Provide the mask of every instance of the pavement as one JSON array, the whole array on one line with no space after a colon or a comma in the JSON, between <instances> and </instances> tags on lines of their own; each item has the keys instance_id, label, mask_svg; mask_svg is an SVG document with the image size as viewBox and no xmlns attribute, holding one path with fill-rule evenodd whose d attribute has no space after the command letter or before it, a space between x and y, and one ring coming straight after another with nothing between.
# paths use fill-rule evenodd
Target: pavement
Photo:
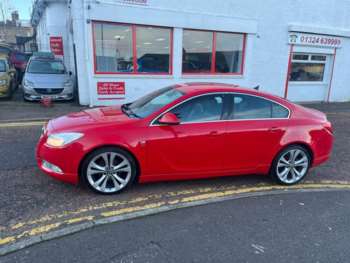
<instances>
[{"instance_id":1,"label":"pavement","mask_svg":"<svg viewBox=\"0 0 350 263\"><path fill-rule=\"evenodd\" d=\"M35 245L6 256L1 259L2 263L19 262L82 262L86 263L93 262L134 262L177 262L267 262L348 262L350 255L349 245L350 239L349 219L350 215L350 191L322 191L318 192L299 192L284 194L269 194L225 201L207 205L181 209L159 214L97 227L88 230Z\"/></svg>"},{"instance_id":2,"label":"pavement","mask_svg":"<svg viewBox=\"0 0 350 263\"><path fill-rule=\"evenodd\" d=\"M42 122L38 121L18 122L19 117L9 122L0 122L0 159L3 163L0 167L0 206L1 210L0 223L0 255L47 240L70 234L99 225L114 222L120 222L124 220L176 209L225 200L235 196L246 196L252 194L274 191L302 191L316 189L350 189L350 137L349 133L350 123L350 103L335 103L333 104L311 104L307 106L319 109L326 112L334 127L335 133L334 151L331 160L324 165L312 170L304 182L298 186L287 188L274 184L269 177L253 175L202 180L157 183L140 185L135 185L126 191L117 195L109 196L97 195L82 187L64 184L49 177L40 172L36 166L34 154L35 145L40 135ZM20 113L13 113L14 116L20 116ZM0 115L2 110L0 105Z\"/></svg>"},{"instance_id":3,"label":"pavement","mask_svg":"<svg viewBox=\"0 0 350 263\"><path fill-rule=\"evenodd\" d=\"M54 102L51 107L44 107L41 103L35 102L28 102L23 100L22 90L20 86L14 94L12 100L4 99L0 99L0 123L17 122L40 121L45 121L71 112L75 112L87 108L79 105L77 101L63 102Z\"/></svg>"}]
</instances>

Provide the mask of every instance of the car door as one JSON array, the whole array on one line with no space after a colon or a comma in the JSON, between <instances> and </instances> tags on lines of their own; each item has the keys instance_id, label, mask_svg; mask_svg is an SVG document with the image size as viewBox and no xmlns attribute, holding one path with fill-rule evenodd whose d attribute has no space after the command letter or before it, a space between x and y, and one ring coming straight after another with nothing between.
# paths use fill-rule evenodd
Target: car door
<instances>
[{"instance_id":1,"label":"car door","mask_svg":"<svg viewBox=\"0 0 350 263\"><path fill-rule=\"evenodd\" d=\"M188 100L170 110L173 113L179 118L181 124L175 125L159 125L156 120L149 130L147 144L148 173L155 175L169 175L168 179L185 177L202 176L221 170L223 163L222 152L224 145L225 121L222 121L224 110L224 94L211 94L196 97Z\"/></svg>"},{"instance_id":2,"label":"car door","mask_svg":"<svg viewBox=\"0 0 350 263\"><path fill-rule=\"evenodd\" d=\"M269 167L279 147L281 139L285 131L288 124L289 110L283 106L264 98L251 95L239 94L232 94L229 100L230 109L229 120L227 123L227 130L225 136L225 155L224 166L227 170L238 173L245 173L249 172L253 173L258 172L262 169Z\"/></svg>"}]
</instances>

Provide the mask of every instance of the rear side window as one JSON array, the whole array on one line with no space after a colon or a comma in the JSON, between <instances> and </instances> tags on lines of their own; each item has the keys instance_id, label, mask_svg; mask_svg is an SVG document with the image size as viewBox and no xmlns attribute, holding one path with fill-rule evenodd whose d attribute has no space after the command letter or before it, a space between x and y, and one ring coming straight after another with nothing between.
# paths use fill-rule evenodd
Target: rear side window
<instances>
[{"instance_id":1,"label":"rear side window","mask_svg":"<svg viewBox=\"0 0 350 263\"><path fill-rule=\"evenodd\" d=\"M192 122L202 122L215 121L220 120L222 115L223 109L223 95L204 95L206 96L201 96L190 100L180 105L172 110L170 111L173 113L180 119L181 123Z\"/></svg>"},{"instance_id":2,"label":"rear side window","mask_svg":"<svg viewBox=\"0 0 350 263\"><path fill-rule=\"evenodd\" d=\"M231 114L230 119L244 120L245 119L259 119L282 118L288 118L289 112L287 109L280 105L271 101L261 98L253 96L247 95L233 95L233 105Z\"/></svg>"}]
</instances>

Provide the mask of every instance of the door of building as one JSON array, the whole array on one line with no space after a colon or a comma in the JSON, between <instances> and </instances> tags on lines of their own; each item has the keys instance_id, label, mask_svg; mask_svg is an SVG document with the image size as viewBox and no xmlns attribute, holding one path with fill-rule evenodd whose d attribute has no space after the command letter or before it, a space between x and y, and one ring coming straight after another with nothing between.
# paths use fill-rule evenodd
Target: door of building
<instances>
[{"instance_id":1,"label":"door of building","mask_svg":"<svg viewBox=\"0 0 350 263\"><path fill-rule=\"evenodd\" d=\"M330 54L297 52L293 52L291 56L291 60L289 80L289 88L288 99L295 101L326 101L330 85L334 55Z\"/></svg>"}]
</instances>

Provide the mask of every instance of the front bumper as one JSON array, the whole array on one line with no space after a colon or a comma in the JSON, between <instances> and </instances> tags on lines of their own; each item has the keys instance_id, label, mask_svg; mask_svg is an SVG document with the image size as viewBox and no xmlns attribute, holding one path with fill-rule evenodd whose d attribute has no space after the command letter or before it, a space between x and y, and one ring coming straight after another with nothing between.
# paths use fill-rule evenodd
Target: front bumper
<instances>
[{"instance_id":1,"label":"front bumper","mask_svg":"<svg viewBox=\"0 0 350 263\"><path fill-rule=\"evenodd\" d=\"M23 87L24 97L26 100L33 101L39 101L44 98L50 98L55 101L68 101L73 99L74 98L73 89L72 87L67 88L63 88L63 91L59 93L55 94L42 94L35 91L36 90L30 87L24 86Z\"/></svg>"},{"instance_id":2,"label":"front bumper","mask_svg":"<svg viewBox=\"0 0 350 263\"><path fill-rule=\"evenodd\" d=\"M49 146L45 144L47 137L45 134L40 139L37 146L36 152L36 156L38 167L45 173L52 177L65 182L73 184L78 184L79 180L79 165L84 156L81 145L79 143L75 143L71 144L66 147L58 148L54 148ZM61 172L56 172L48 166L45 162L51 164L60 168Z\"/></svg>"}]
</instances>

